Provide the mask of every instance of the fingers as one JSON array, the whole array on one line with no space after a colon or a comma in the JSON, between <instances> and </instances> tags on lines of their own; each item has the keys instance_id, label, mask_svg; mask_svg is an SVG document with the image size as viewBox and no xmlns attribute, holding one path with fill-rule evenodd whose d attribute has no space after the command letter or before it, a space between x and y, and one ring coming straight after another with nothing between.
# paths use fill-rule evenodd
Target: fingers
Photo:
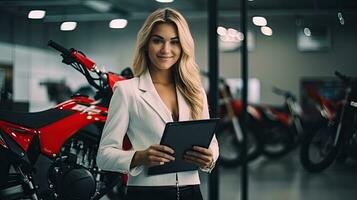
<instances>
[{"instance_id":1,"label":"fingers","mask_svg":"<svg viewBox=\"0 0 357 200\"><path fill-rule=\"evenodd\" d=\"M192 163L198 165L198 166L203 168L207 166L208 166L207 161L201 159L196 157L185 155L184 156L185 160L190 163Z\"/></svg>"},{"instance_id":2,"label":"fingers","mask_svg":"<svg viewBox=\"0 0 357 200\"><path fill-rule=\"evenodd\" d=\"M149 148L148 152L150 156L151 155L158 157L167 159L172 161L176 159L171 155L175 152L172 149L166 146L162 145L153 145Z\"/></svg>"},{"instance_id":3,"label":"fingers","mask_svg":"<svg viewBox=\"0 0 357 200\"><path fill-rule=\"evenodd\" d=\"M162 165L171 161L171 160L161 157L154 156L150 155L152 156L148 156L148 159L149 165Z\"/></svg>"},{"instance_id":4,"label":"fingers","mask_svg":"<svg viewBox=\"0 0 357 200\"><path fill-rule=\"evenodd\" d=\"M152 149L149 149L148 152L148 157L150 158L157 159L155 160L160 159L165 162L167 161L165 160L169 161L172 161L176 159L172 156L168 154Z\"/></svg>"},{"instance_id":5,"label":"fingers","mask_svg":"<svg viewBox=\"0 0 357 200\"><path fill-rule=\"evenodd\" d=\"M167 146L163 145L152 145L147 149L145 151L146 163L144 160L145 165L149 166L162 165L171 161L174 161L175 159L173 155L175 151L171 148ZM209 149L197 146L193 146L192 150L186 152L184 156L184 159L188 162L195 164L203 168L210 166L210 165L213 161L213 154L211 149Z\"/></svg>"},{"instance_id":6,"label":"fingers","mask_svg":"<svg viewBox=\"0 0 357 200\"><path fill-rule=\"evenodd\" d=\"M184 156L185 160L191 163L193 163L201 167L208 167L213 161L213 155L211 150L209 149L204 148L195 146L194 148L193 146L193 151L187 151L185 155Z\"/></svg>"},{"instance_id":7,"label":"fingers","mask_svg":"<svg viewBox=\"0 0 357 200\"><path fill-rule=\"evenodd\" d=\"M207 156L211 156L209 157L213 156L212 150L210 149L205 148L198 146L193 146L192 150L193 148L193 150L201 153Z\"/></svg>"},{"instance_id":8,"label":"fingers","mask_svg":"<svg viewBox=\"0 0 357 200\"><path fill-rule=\"evenodd\" d=\"M144 162L147 166L151 166L162 165L171 161L175 160L175 159L172 155L174 152L171 148L163 145L151 145L145 152L146 156L146 162Z\"/></svg>"},{"instance_id":9,"label":"fingers","mask_svg":"<svg viewBox=\"0 0 357 200\"><path fill-rule=\"evenodd\" d=\"M152 148L157 150L160 151L170 154L174 154L174 150L172 148L168 147L169 146L155 144L155 145L150 146L152 147Z\"/></svg>"},{"instance_id":10,"label":"fingers","mask_svg":"<svg viewBox=\"0 0 357 200\"><path fill-rule=\"evenodd\" d=\"M185 155L183 156L187 156L185 157L189 158L194 161L201 162L205 162L203 163L210 162L211 162L212 158L213 157L207 156L198 152L192 151L187 151Z\"/></svg>"}]
</instances>

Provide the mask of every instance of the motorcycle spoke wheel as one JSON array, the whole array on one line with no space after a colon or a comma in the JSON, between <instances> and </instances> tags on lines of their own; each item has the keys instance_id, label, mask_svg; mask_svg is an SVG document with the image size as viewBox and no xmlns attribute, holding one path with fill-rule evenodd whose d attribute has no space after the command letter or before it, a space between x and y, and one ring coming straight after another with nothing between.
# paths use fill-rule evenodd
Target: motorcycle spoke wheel
<instances>
[{"instance_id":1,"label":"motorcycle spoke wheel","mask_svg":"<svg viewBox=\"0 0 357 200\"><path fill-rule=\"evenodd\" d=\"M336 157L340 146L340 144L334 145L335 136L336 132L336 127L331 125L326 125L313 134L307 136L307 137L303 142L301 148L300 155L300 159L302 164L304 168L311 172L320 172L327 168L332 164Z\"/></svg>"},{"instance_id":2,"label":"motorcycle spoke wheel","mask_svg":"<svg viewBox=\"0 0 357 200\"><path fill-rule=\"evenodd\" d=\"M237 140L234 134L234 130L229 128L223 130L217 134L217 139L220 145L220 159L224 160L235 160L239 158L240 156L240 150L237 150L237 147L238 149L240 145Z\"/></svg>"},{"instance_id":3,"label":"motorcycle spoke wheel","mask_svg":"<svg viewBox=\"0 0 357 200\"><path fill-rule=\"evenodd\" d=\"M287 127L282 126L278 125L270 128L266 131L264 137L264 141L263 154L268 157L271 158L278 158L284 155L290 151L293 146L294 136L290 129Z\"/></svg>"},{"instance_id":4,"label":"motorcycle spoke wheel","mask_svg":"<svg viewBox=\"0 0 357 200\"><path fill-rule=\"evenodd\" d=\"M224 124L226 125L221 127L217 132L216 136L220 147L220 153L219 162L221 166L229 168L233 167L237 167L243 163L242 156L242 142L238 141L235 133L233 127L229 124ZM259 156L261 152L261 146L260 141L256 135L255 129L251 128L252 127L247 127L247 161L251 161Z\"/></svg>"}]
</instances>

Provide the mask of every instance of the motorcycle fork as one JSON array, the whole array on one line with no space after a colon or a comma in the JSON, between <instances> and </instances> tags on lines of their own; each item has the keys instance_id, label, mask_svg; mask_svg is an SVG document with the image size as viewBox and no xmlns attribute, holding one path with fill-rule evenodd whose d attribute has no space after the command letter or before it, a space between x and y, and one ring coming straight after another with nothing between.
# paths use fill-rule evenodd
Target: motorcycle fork
<instances>
[{"instance_id":1,"label":"motorcycle fork","mask_svg":"<svg viewBox=\"0 0 357 200\"><path fill-rule=\"evenodd\" d=\"M338 134L347 133L341 136L341 137L345 137L343 139L343 141L347 142L353 135L354 129L356 127L357 123L357 106L353 104L353 101L349 101L346 105L346 107L343 112L344 112L344 114L343 118L340 119L339 128L338 126L340 133L341 131L343 132ZM344 120L346 121L341 121ZM343 127L343 131L342 129Z\"/></svg>"},{"instance_id":2,"label":"motorcycle fork","mask_svg":"<svg viewBox=\"0 0 357 200\"><path fill-rule=\"evenodd\" d=\"M287 99L286 102L287 106L289 110L289 112L292 118L294 126L296 130L297 137L302 137L304 133L304 131L300 117L301 114L295 111L294 106L297 106L294 104L296 104L294 100L290 99Z\"/></svg>"},{"instance_id":3,"label":"motorcycle fork","mask_svg":"<svg viewBox=\"0 0 357 200\"><path fill-rule=\"evenodd\" d=\"M345 93L343 101L343 105L339 120L339 123L337 129L336 136L334 142L334 146L337 146L338 140L339 136L340 137L342 126L343 123L346 123L343 120L346 118L348 118L345 114L347 110L347 109L350 105L349 97L352 89L349 85L346 89L346 93Z\"/></svg>"},{"instance_id":4,"label":"motorcycle fork","mask_svg":"<svg viewBox=\"0 0 357 200\"><path fill-rule=\"evenodd\" d=\"M219 88L219 92L221 93L227 113L228 117L231 121L232 122L235 134L236 137L239 143L243 141L243 135L241 127L239 123L238 117L237 117L233 108L231 102L232 97L230 92L228 88L227 90L227 87L222 86Z\"/></svg>"},{"instance_id":5,"label":"motorcycle fork","mask_svg":"<svg viewBox=\"0 0 357 200\"><path fill-rule=\"evenodd\" d=\"M39 200L37 196L36 186L34 185L32 181L33 181L33 180L32 176L24 173L20 166L18 166L17 169L18 172L20 173L22 181L27 185L30 190L32 194L31 195L31 199L34 200Z\"/></svg>"},{"instance_id":6,"label":"motorcycle fork","mask_svg":"<svg viewBox=\"0 0 357 200\"><path fill-rule=\"evenodd\" d=\"M238 141L241 142L242 142L244 138L243 137L242 130L240 126L238 118L235 116L231 118L234 130L236 136Z\"/></svg>"}]
</instances>

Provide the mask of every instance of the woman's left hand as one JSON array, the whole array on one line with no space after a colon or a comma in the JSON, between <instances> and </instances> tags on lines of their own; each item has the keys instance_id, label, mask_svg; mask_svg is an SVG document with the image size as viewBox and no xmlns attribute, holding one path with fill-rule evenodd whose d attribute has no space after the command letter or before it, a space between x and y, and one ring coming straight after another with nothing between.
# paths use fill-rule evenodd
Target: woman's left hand
<instances>
[{"instance_id":1,"label":"woman's left hand","mask_svg":"<svg viewBox=\"0 0 357 200\"><path fill-rule=\"evenodd\" d=\"M186 152L186 153L184 156L185 160L189 162L197 165L201 168L209 168L212 164L214 160L213 157L213 153L211 149L209 149L197 146L193 146L192 150Z\"/></svg>"}]
</instances>

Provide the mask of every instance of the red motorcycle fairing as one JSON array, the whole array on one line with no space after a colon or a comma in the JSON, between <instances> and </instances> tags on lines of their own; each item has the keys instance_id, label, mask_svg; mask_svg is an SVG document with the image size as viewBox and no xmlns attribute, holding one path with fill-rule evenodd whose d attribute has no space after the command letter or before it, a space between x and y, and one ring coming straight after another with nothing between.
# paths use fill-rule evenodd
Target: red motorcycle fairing
<instances>
[{"instance_id":1,"label":"red motorcycle fairing","mask_svg":"<svg viewBox=\"0 0 357 200\"><path fill-rule=\"evenodd\" d=\"M292 122L291 118L288 113L284 112L283 112L276 110L275 109L270 107L269 109L270 111L273 115L276 120L287 126L289 126Z\"/></svg>"},{"instance_id":2,"label":"red motorcycle fairing","mask_svg":"<svg viewBox=\"0 0 357 200\"><path fill-rule=\"evenodd\" d=\"M331 122L334 118L336 114L334 110L334 108L338 108L339 107L338 103L335 102L335 103L330 100L325 99L324 97L319 94L315 88L307 88L307 92L311 98L315 100L319 105L319 109L322 116L327 118Z\"/></svg>"},{"instance_id":3,"label":"red motorcycle fairing","mask_svg":"<svg viewBox=\"0 0 357 200\"><path fill-rule=\"evenodd\" d=\"M16 141L23 150L26 151L28 150L29 145L31 142L33 138L37 133L36 130L28 128L14 124L3 121L0 121L0 130L1 128L4 132L6 134L11 137L14 141Z\"/></svg>"},{"instance_id":4,"label":"red motorcycle fairing","mask_svg":"<svg viewBox=\"0 0 357 200\"><path fill-rule=\"evenodd\" d=\"M40 142L40 149L42 153L49 157L54 157L59 153L64 142L77 132L78 130L87 125L93 123L104 123L107 117L107 108L95 105L96 102L92 99L79 96L62 103L58 105L54 108L49 110L37 113L27 113L27 116L23 113L11 114L7 115L18 115L19 124L24 124L25 126L15 124L14 120L10 120L13 122L6 122L2 113L0 116L0 128L17 143L26 152L35 135L38 135ZM52 116L56 115L60 117L54 117L54 119L46 123L36 124L35 118L39 119L40 115L49 114L50 112ZM29 120L32 116L33 120ZM43 122L46 120L38 120ZM22 114L22 119L20 114Z\"/></svg>"},{"instance_id":5,"label":"red motorcycle fairing","mask_svg":"<svg viewBox=\"0 0 357 200\"><path fill-rule=\"evenodd\" d=\"M0 156L2 156L0 159L4 161L1 161L6 163L1 163L5 166L8 166L9 162L20 163L22 163L24 168L30 169L33 162L38 155L39 154L35 150L31 150L30 153L32 155L28 155L16 141L2 129L0 129L0 135L6 147L2 148L5 146L0 146L0 151L1 149L2 153ZM35 137L33 138L37 138L36 140L32 140L30 141L35 141L34 143L38 144L38 139L39 138ZM30 143L29 148L34 148L34 144Z\"/></svg>"},{"instance_id":6,"label":"red motorcycle fairing","mask_svg":"<svg viewBox=\"0 0 357 200\"><path fill-rule=\"evenodd\" d=\"M58 121L52 124L39 128L39 133L41 148L42 153L50 157L55 157L59 153L64 142L68 139L83 127L93 123L104 123L107 118L107 108L95 105L96 102L92 99L84 97L76 97L56 106L56 109L64 110L68 110L75 111L73 114ZM56 137L52 136L56 134ZM57 140L53 140L54 137Z\"/></svg>"},{"instance_id":7,"label":"red motorcycle fairing","mask_svg":"<svg viewBox=\"0 0 357 200\"><path fill-rule=\"evenodd\" d=\"M252 116L256 121L261 122L262 120L262 115L258 109L251 105L249 105L248 104L247 109L248 114ZM237 116L241 114L243 110L243 104L241 100L235 99L231 101L231 104L234 111Z\"/></svg>"}]
</instances>

